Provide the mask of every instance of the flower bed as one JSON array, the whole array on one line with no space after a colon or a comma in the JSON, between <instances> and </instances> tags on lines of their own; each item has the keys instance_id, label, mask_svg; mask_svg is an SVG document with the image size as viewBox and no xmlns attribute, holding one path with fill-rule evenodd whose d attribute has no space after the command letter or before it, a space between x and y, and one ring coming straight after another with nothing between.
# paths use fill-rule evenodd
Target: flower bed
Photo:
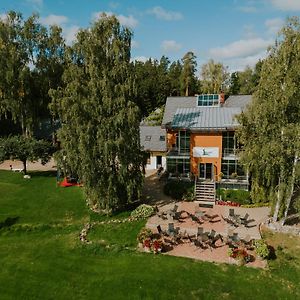
<instances>
[{"instance_id":1,"label":"flower bed","mask_svg":"<svg viewBox=\"0 0 300 300\"><path fill-rule=\"evenodd\" d=\"M243 248L232 248L234 249L229 249L228 252L229 257L230 257L234 259L238 262L239 265L243 265L251 261L251 255Z\"/></svg>"},{"instance_id":2,"label":"flower bed","mask_svg":"<svg viewBox=\"0 0 300 300\"><path fill-rule=\"evenodd\" d=\"M230 201L226 201L218 200L216 202L217 205L228 206L240 207L240 204L235 202Z\"/></svg>"},{"instance_id":3,"label":"flower bed","mask_svg":"<svg viewBox=\"0 0 300 300\"><path fill-rule=\"evenodd\" d=\"M140 247L142 247L145 252L152 252L156 254L161 252L163 248L163 242L155 237L150 229L144 228L143 228L138 235L137 239L140 245Z\"/></svg>"}]
</instances>

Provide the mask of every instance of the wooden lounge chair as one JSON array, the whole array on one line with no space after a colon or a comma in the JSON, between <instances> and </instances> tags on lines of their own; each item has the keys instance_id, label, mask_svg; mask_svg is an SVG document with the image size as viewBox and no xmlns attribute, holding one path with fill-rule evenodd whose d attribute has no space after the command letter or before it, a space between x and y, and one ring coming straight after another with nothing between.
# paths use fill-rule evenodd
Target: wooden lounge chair
<instances>
[{"instance_id":1,"label":"wooden lounge chair","mask_svg":"<svg viewBox=\"0 0 300 300\"><path fill-rule=\"evenodd\" d=\"M249 217L249 214L247 213L244 215L246 216L239 218L243 221L247 221Z\"/></svg>"},{"instance_id":2,"label":"wooden lounge chair","mask_svg":"<svg viewBox=\"0 0 300 300\"><path fill-rule=\"evenodd\" d=\"M213 228L209 234L209 238L212 239L215 237L216 233L216 232Z\"/></svg>"},{"instance_id":3,"label":"wooden lounge chair","mask_svg":"<svg viewBox=\"0 0 300 300\"><path fill-rule=\"evenodd\" d=\"M197 217L193 214L188 215L191 217L192 221L197 222L198 224L202 224L204 223L200 221L198 217Z\"/></svg>"},{"instance_id":4,"label":"wooden lounge chair","mask_svg":"<svg viewBox=\"0 0 300 300\"><path fill-rule=\"evenodd\" d=\"M234 220L221 216L224 221L228 223L228 224L232 226L237 227L239 226Z\"/></svg>"},{"instance_id":5,"label":"wooden lounge chair","mask_svg":"<svg viewBox=\"0 0 300 300\"><path fill-rule=\"evenodd\" d=\"M201 240L197 239L194 241L194 244L195 246L200 248L204 250L208 248L208 245L203 243Z\"/></svg>"},{"instance_id":6,"label":"wooden lounge chair","mask_svg":"<svg viewBox=\"0 0 300 300\"><path fill-rule=\"evenodd\" d=\"M196 238L199 236L203 235L204 234L204 230L203 227L198 227L197 231Z\"/></svg>"}]
</instances>

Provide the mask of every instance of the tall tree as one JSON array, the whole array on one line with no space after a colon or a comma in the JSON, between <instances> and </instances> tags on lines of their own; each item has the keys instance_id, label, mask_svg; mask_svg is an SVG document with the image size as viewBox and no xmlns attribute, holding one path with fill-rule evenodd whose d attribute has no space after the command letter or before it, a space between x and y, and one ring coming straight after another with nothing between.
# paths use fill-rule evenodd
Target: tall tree
<instances>
[{"instance_id":1,"label":"tall tree","mask_svg":"<svg viewBox=\"0 0 300 300\"><path fill-rule=\"evenodd\" d=\"M171 64L169 68L169 73L168 73L170 84L170 96L179 96L181 95L181 91L180 80L179 80L181 76L182 70L182 65L178 59L176 62L171 63Z\"/></svg>"},{"instance_id":2,"label":"tall tree","mask_svg":"<svg viewBox=\"0 0 300 300\"><path fill-rule=\"evenodd\" d=\"M121 27L116 17L103 14L90 28L79 32L75 43L67 52L66 70L63 76L65 87L52 92L53 101L52 108L59 116L62 122L62 127L57 134L62 144L64 161L72 171L77 173L84 183L84 190L90 203L99 205L102 209L116 209L137 199L140 195L143 179L141 170L142 160L139 137L139 109L131 100L134 95L134 83L130 66L130 55L131 33L127 28Z\"/></svg>"},{"instance_id":3,"label":"tall tree","mask_svg":"<svg viewBox=\"0 0 300 300\"><path fill-rule=\"evenodd\" d=\"M34 62L34 56L36 52L36 43L39 37L40 25L36 22L37 16L31 16L24 22L21 15L14 12L9 12L4 20L0 20L0 82L0 114L7 116L11 116L14 121L20 123L24 134L29 135L32 131L36 116L36 99L31 96L35 93L34 86L34 79L30 69Z\"/></svg>"},{"instance_id":4,"label":"tall tree","mask_svg":"<svg viewBox=\"0 0 300 300\"><path fill-rule=\"evenodd\" d=\"M296 169L298 164L300 147L300 72L299 68L300 60L300 26L298 18L291 18L281 32L275 44L271 49L269 55L263 63L259 85L251 105L239 118L241 125L239 132L240 141L245 145L242 154L242 159L252 174L253 182L252 197L258 201L267 199L273 202L274 208L274 221L283 216L285 220L289 212L292 198L299 190L298 179Z\"/></svg>"},{"instance_id":5,"label":"tall tree","mask_svg":"<svg viewBox=\"0 0 300 300\"><path fill-rule=\"evenodd\" d=\"M229 78L229 74L226 68L222 63L216 62L215 61L211 59L206 64L202 65L201 70L201 82L202 92L206 93L210 93L217 94L222 90L226 90L227 88L227 81Z\"/></svg>"},{"instance_id":6,"label":"tall tree","mask_svg":"<svg viewBox=\"0 0 300 300\"><path fill-rule=\"evenodd\" d=\"M195 75L196 71L197 63L195 54L192 52L188 52L183 56L182 61L183 66L180 79L181 85L182 90L185 96L193 95L197 90L197 80Z\"/></svg>"}]
</instances>

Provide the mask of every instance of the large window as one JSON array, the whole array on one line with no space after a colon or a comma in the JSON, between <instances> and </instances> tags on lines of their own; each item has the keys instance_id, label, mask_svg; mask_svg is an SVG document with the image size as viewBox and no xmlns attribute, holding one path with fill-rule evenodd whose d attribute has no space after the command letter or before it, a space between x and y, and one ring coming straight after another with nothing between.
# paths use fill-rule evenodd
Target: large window
<instances>
[{"instance_id":1,"label":"large window","mask_svg":"<svg viewBox=\"0 0 300 300\"><path fill-rule=\"evenodd\" d=\"M246 175L242 165L240 164L239 164L238 160L222 160L221 171L224 175L223 178L226 179L237 179L235 178L242 179L246 179Z\"/></svg>"},{"instance_id":2,"label":"large window","mask_svg":"<svg viewBox=\"0 0 300 300\"><path fill-rule=\"evenodd\" d=\"M190 159L176 158L167 158L167 171L170 173L188 174L190 171Z\"/></svg>"},{"instance_id":3,"label":"large window","mask_svg":"<svg viewBox=\"0 0 300 300\"><path fill-rule=\"evenodd\" d=\"M189 155L190 151L190 132L184 131L179 131L178 139L177 141L178 145L177 145L180 154L184 154Z\"/></svg>"},{"instance_id":4,"label":"large window","mask_svg":"<svg viewBox=\"0 0 300 300\"><path fill-rule=\"evenodd\" d=\"M219 106L219 95L217 94L206 94L204 95L199 95L198 98L198 106Z\"/></svg>"},{"instance_id":5,"label":"large window","mask_svg":"<svg viewBox=\"0 0 300 300\"><path fill-rule=\"evenodd\" d=\"M234 132L223 132L222 141L222 148L223 156L235 155L236 151L236 141L235 137Z\"/></svg>"}]
</instances>

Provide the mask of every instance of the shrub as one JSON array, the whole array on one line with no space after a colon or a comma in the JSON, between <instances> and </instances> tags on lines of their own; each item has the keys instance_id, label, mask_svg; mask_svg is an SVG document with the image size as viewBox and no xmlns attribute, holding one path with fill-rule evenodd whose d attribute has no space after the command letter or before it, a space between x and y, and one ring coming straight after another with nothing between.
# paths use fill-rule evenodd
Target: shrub
<instances>
[{"instance_id":1,"label":"shrub","mask_svg":"<svg viewBox=\"0 0 300 300\"><path fill-rule=\"evenodd\" d=\"M143 204L139 206L135 209L135 210L131 212L131 216L134 217L143 218L147 218L154 214L155 211L154 207L153 207L149 205Z\"/></svg>"},{"instance_id":2,"label":"shrub","mask_svg":"<svg viewBox=\"0 0 300 300\"><path fill-rule=\"evenodd\" d=\"M192 192L194 188L194 184L193 182L177 180L171 180L167 182L164 187L164 193L169 196L177 200L181 200L185 198L185 196L189 198L192 198Z\"/></svg>"},{"instance_id":3,"label":"shrub","mask_svg":"<svg viewBox=\"0 0 300 300\"><path fill-rule=\"evenodd\" d=\"M261 239L262 240L255 240L254 242L254 246L256 254L260 256L261 258L265 259L269 258L270 254L270 251L268 246L265 241Z\"/></svg>"},{"instance_id":4,"label":"shrub","mask_svg":"<svg viewBox=\"0 0 300 300\"><path fill-rule=\"evenodd\" d=\"M222 197L222 200L226 201L230 201L235 202L241 204L250 204L251 202L250 193L249 191L241 190L222 189L218 189L220 190L217 190L217 195Z\"/></svg>"}]
</instances>

